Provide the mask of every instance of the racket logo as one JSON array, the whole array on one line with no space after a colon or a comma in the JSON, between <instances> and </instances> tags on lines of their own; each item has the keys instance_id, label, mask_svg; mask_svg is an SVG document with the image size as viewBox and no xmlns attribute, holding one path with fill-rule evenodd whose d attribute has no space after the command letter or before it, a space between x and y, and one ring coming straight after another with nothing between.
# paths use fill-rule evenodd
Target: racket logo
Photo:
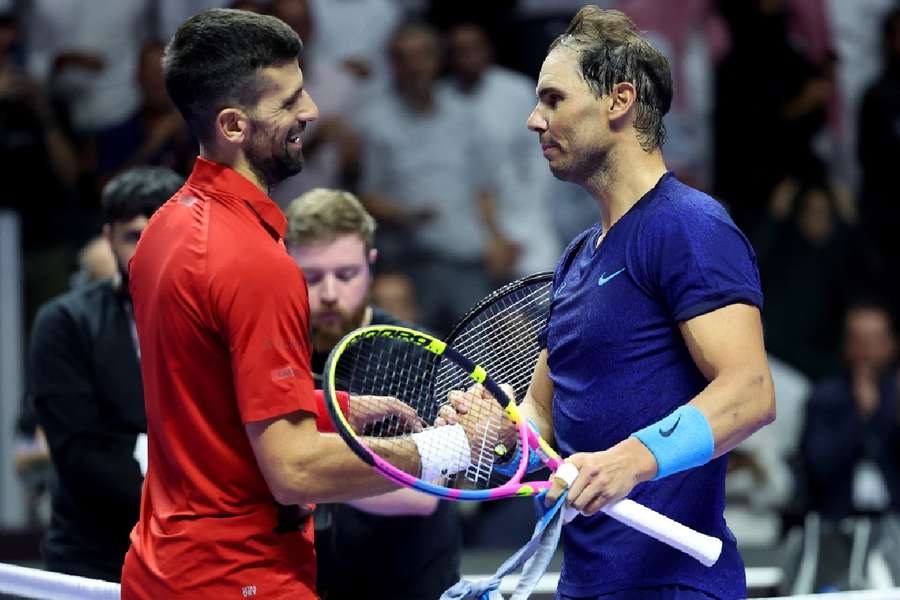
<instances>
[{"instance_id":1,"label":"racket logo","mask_svg":"<svg viewBox=\"0 0 900 600\"><path fill-rule=\"evenodd\" d=\"M681 415L679 415L672 427L664 431L661 427L659 430L659 434L663 437L668 437L672 435L677 427L680 421Z\"/></svg>"},{"instance_id":2,"label":"racket logo","mask_svg":"<svg viewBox=\"0 0 900 600\"><path fill-rule=\"evenodd\" d=\"M433 342L433 338L428 337L412 331L397 329L376 329L374 330L366 330L351 339L349 343L355 343L361 340L376 337L384 337L398 339L413 343L420 346L428 346Z\"/></svg>"}]
</instances>

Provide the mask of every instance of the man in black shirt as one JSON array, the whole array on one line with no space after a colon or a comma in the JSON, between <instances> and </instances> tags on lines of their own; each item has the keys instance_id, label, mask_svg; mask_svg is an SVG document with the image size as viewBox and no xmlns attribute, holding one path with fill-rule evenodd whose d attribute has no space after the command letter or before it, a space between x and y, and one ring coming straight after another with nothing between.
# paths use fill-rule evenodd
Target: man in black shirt
<instances>
[{"instance_id":1,"label":"man in black shirt","mask_svg":"<svg viewBox=\"0 0 900 600\"><path fill-rule=\"evenodd\" d=\"M459 579L461 536L458 514L452 505L409 489L401 490L344 504L321 506L317 510L316 548L318 565L318 591L324 600L379 599L435 600ZM312 371L321 374L329 351L347 333L355 328L372 324L409 325L370 304L371 271L377 257L373 244L375 222L352 193L316 188L294 200L287 209L288 226L285 238L290 254L303 270L309 291L313 346Z\"/></svg>"},{"instance_id":2,"label":"man in black shirt","mask_svg":"<svg viewBox=\"0 0 900 600\"><path fill-rule=\"evenodd\" d=\"M77 288L41 306L33 325L28 356L28 397L49 445L55 476L51 484L52 512L50 524L41 548L48 569L83 576L118 581L131 531L138 518L143 479L141 434L147 433L137 341L127 283L127 263L151 214L180 187L184 179L169 169L144 167L128 170L109 181L102 193L103 233L110 243L118 265L119 276Z\"/></svg>"}]
</instances>

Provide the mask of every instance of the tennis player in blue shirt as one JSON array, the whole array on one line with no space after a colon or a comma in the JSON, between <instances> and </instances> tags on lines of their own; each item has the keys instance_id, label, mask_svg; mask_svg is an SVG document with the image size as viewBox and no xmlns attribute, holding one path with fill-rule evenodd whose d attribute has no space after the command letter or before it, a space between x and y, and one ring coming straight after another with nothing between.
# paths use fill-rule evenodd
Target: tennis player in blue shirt
<instances>
[{"instance_id":1,"label":"tennis player in blue shirt","mask_svg":"<svg viewBox=\"0 0 900 600\"><path fill-rule=\"evenodd\" d=\"M541 70L537 88L538 102L527 123L537 134L554 176L578 184L594 195L600 210L600 222L573 240L557 268L551 314L523 412L580 472L569 490L569 503L584 513L563 529L564 560L558 591L559 600L592 599L730 599L746 597L744 566L723 516L726 452L775 418L774 392L765 354L760 316L762 298L754 251L723 208L714 199L680 182L666 167L661 150L664 134L662 120L672 101L672 80L667 59L645 41L625 14L587 6L574 17L566 32L553 42ZM598 512L606 503L626 496L725 542L721 558L710 568ZM548 504L563 491L555 486L548 495Z\"/></svg>"}]
</instances>

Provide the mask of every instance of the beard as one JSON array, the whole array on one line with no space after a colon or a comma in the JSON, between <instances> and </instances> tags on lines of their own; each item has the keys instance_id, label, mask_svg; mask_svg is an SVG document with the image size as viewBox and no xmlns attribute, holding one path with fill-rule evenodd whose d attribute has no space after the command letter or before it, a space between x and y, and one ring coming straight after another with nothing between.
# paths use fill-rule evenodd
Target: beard
<instances>
[{"instance_id":1,"label":"beard","mask_svg":"<svg viewBox=\"0 0 900 600\"><path fill-rule=\"evenodd\" d=\"M271 188L282 181L301 172L304 164L302 150L293 150L288 141L293 136L302 134L306 124L293 126L286 134L277 139L279 133L272 131L262 122L255 120L251 120L254 133L251 137L250 143L245 153L249 165L255 174Z\"/></svg>"},{"instance_id":2,"label":"beard","mask_svg":"<svg viewBox=\"0 0 900 600\"><path fill-rule=\"evenodd\" d=\"M314 351L318 353L327 353L349 332L361 326L368 304L368 299L354 310L348 311L335 307L317 311L311 314L312 332L312 340ZM321 321L321 313L338 314L340 318L326 322Z\"/></svg>"}]
</instances>

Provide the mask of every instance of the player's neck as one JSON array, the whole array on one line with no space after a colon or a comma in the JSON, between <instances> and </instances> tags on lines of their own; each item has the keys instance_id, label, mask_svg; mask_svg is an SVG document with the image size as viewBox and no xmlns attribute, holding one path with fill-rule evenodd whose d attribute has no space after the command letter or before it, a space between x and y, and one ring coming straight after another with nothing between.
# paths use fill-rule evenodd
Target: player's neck
<instances>
[{"instance_id":1,"label":"player's neck","mask_svg":"<svg viewBox=\"0 0 900 600\"><path fill-rule=\"evenodd\" d=\"M617 148L608 155L604 165L583 185L598 203L605 232L635 204L656 185L667 170L660 150L648 153L639 148Z\"/></svg>"},{"instance_id":2,"label":"player's neck","mask_svg":"<svg viewBox=\"0 0 900 600\"><path fill-rule=\"evenodd\" d=\"M269 187L256 172L252 169L243 152L235 149L229 149L226 151L216 150L212 148L201 145L200 150L200 155L206 159L226 166L232 169L247 179L257 187L265 194L269 195Z\"/></svg>"}]
</instances>

